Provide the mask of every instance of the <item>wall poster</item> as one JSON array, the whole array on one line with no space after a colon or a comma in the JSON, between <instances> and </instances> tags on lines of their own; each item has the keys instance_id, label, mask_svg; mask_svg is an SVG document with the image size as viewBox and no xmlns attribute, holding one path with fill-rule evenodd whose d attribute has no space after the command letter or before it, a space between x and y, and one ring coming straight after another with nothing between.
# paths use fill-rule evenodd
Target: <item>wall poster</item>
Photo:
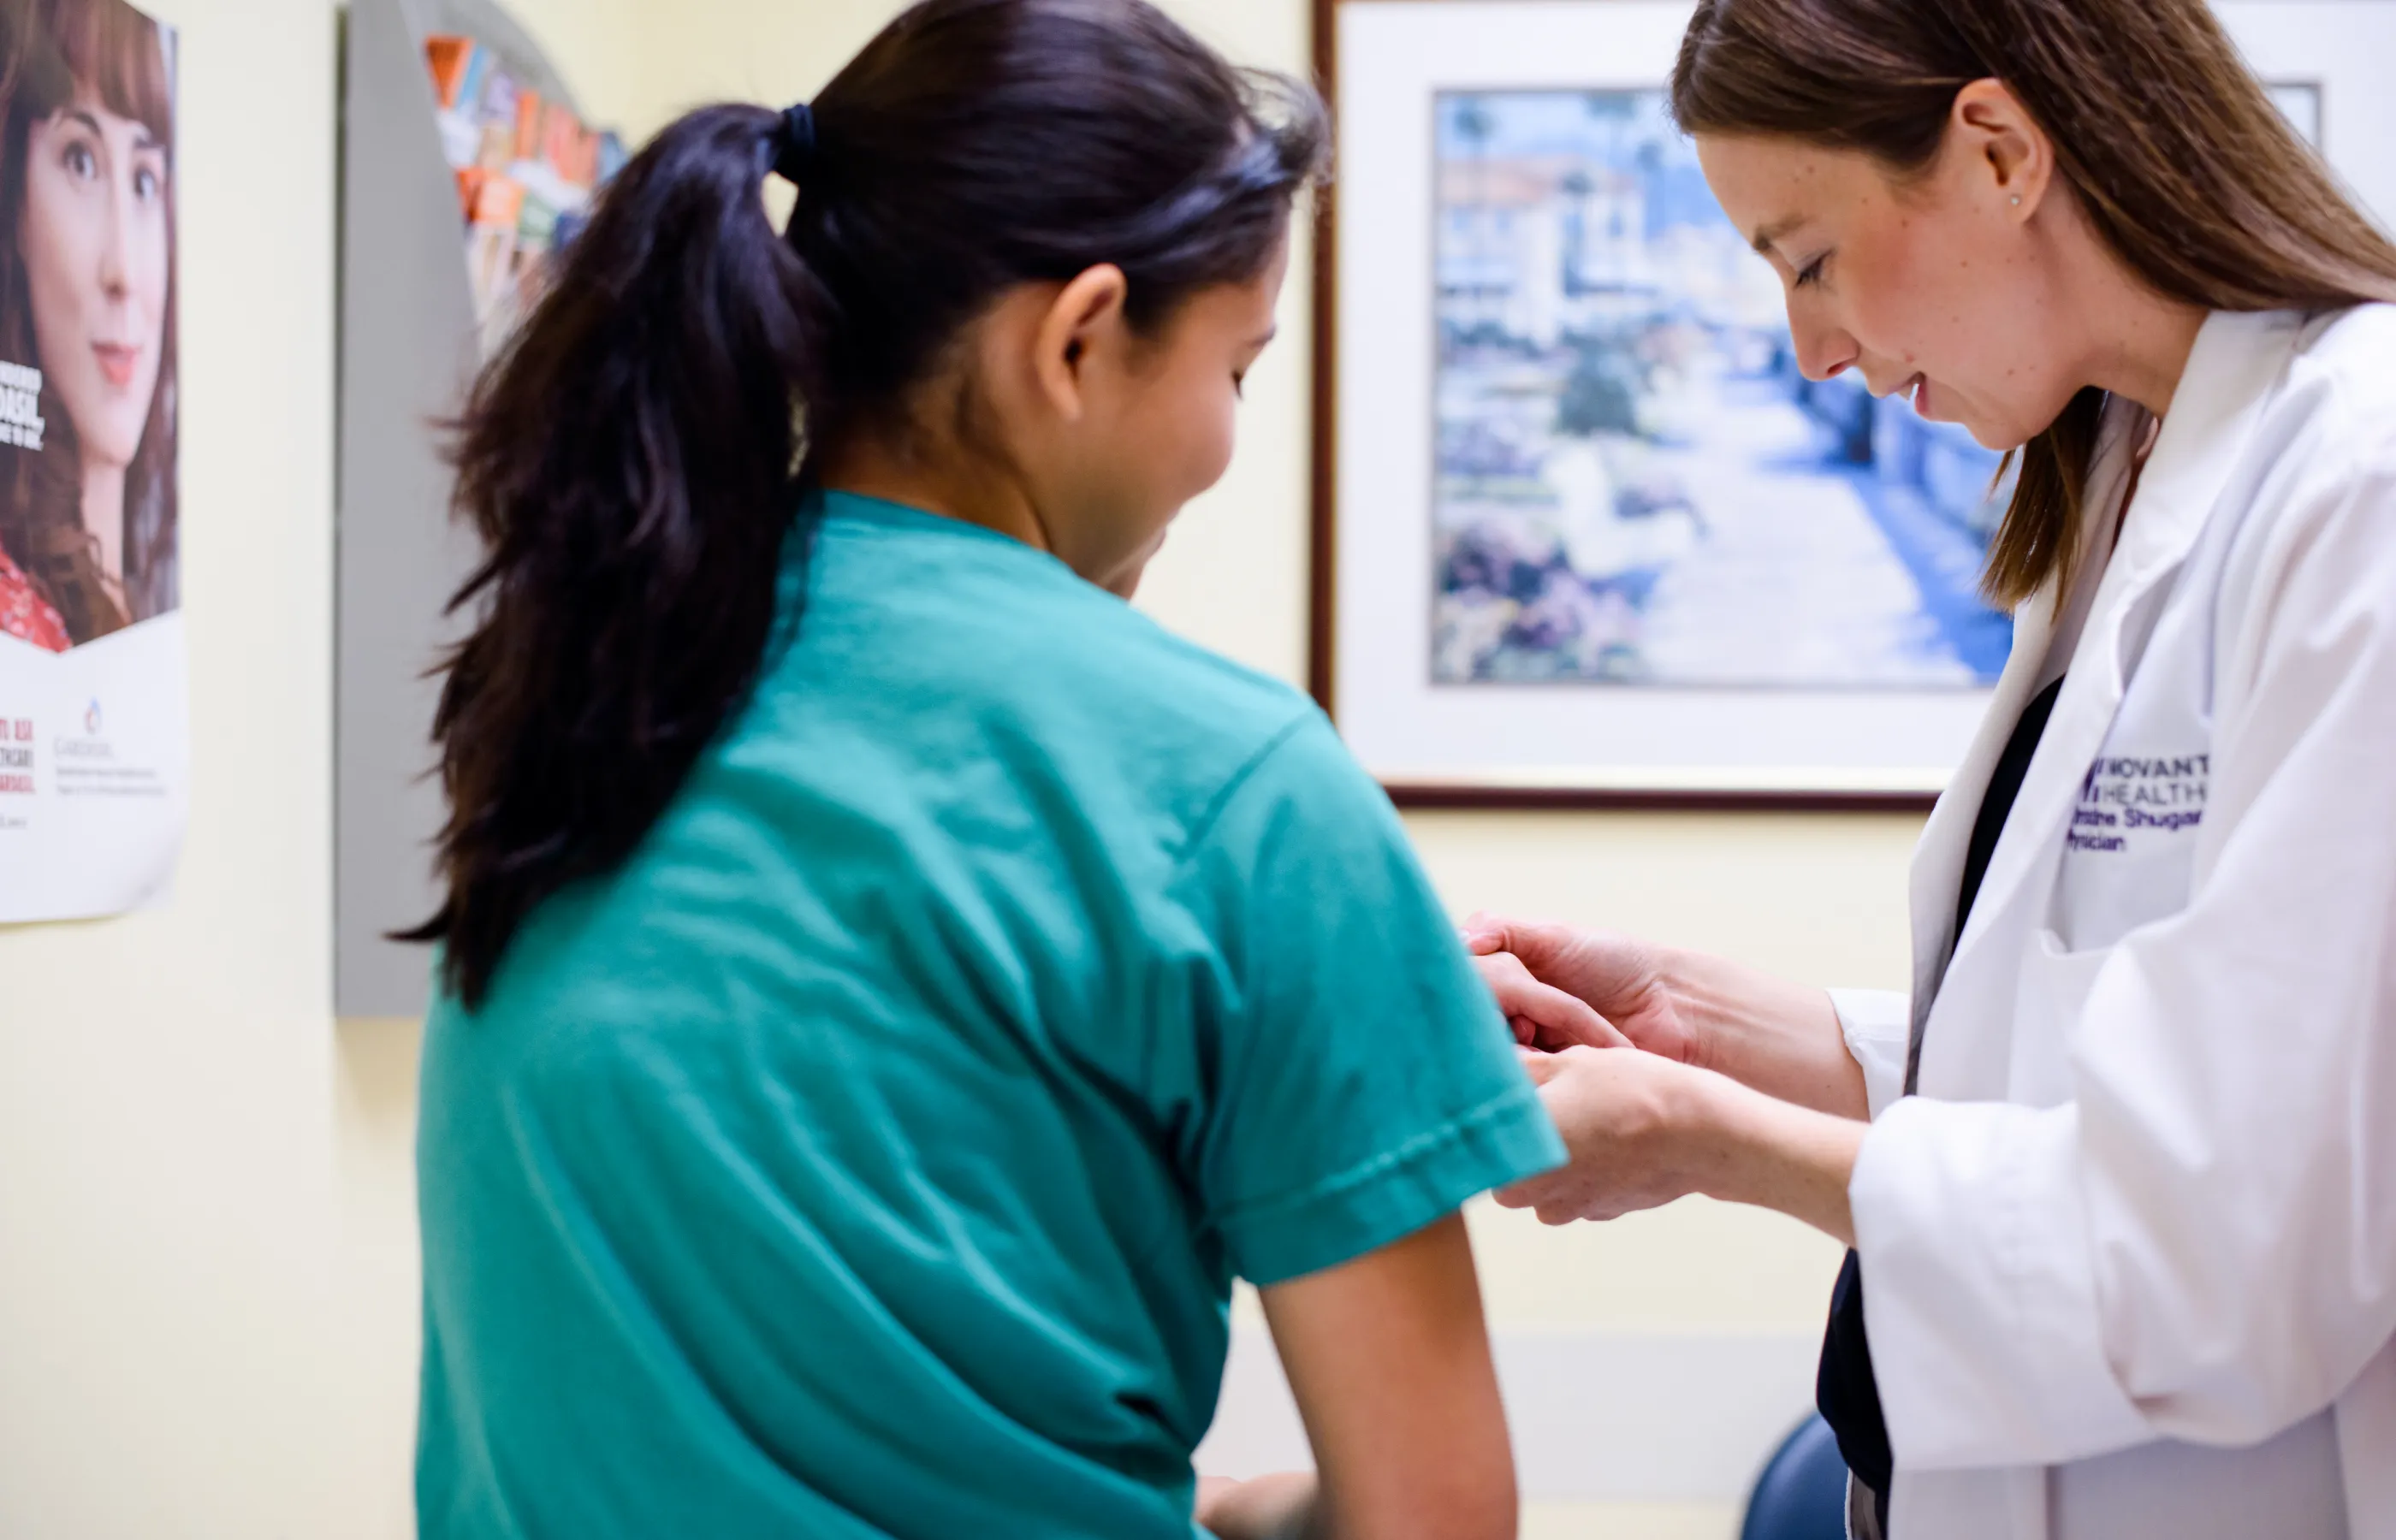
<instances>
[{"instance_id":1,"label":"wall poster","mask_svg":"<svg viewBox=\"0 0 2396 1540\"><path fill-rule=\"evenodd\" d=\"M0 923L86 918L160 902L169 888L188 802L188 702L180 564L174 154L175 33L120 0L0 0Z\"/></svg>"}]
</instances>

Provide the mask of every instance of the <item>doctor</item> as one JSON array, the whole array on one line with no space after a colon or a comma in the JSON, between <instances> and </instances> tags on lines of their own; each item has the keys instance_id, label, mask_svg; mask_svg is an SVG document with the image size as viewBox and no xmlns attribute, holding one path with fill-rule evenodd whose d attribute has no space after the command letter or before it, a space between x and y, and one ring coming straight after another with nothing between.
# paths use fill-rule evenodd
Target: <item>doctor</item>
<instances>
[{"instance_id":1,"label":"doctor","mask_svg":"<svg viewBox=\"0 0 2396 1540\"><path fill-rule=\"evenodd\" d=\"M1817 379L1849 371L2021 457L2021 488L1991 550L1989 590L2017 608L2017 644L1983 732L1928 824L1913 870L1914 987L1909 997L1825 993L1617 936L1478 917L1468 928L1503 996L1530 974L1579 995L1648 1053L1575 1048L1533 1063L1576 1162L1507 1195L1551 1222L1612 1215L1696 1192L1779 1208L1854 1244L1826 1342L1819 1394L1854 1473L1853 1527L1906 1540L2396 1540L2396 255L2282 121L2200 0L1702 0L1673 78L1673 102L1724 206L1779 272L1804 372Z\"/></svg>"}]
</instances>

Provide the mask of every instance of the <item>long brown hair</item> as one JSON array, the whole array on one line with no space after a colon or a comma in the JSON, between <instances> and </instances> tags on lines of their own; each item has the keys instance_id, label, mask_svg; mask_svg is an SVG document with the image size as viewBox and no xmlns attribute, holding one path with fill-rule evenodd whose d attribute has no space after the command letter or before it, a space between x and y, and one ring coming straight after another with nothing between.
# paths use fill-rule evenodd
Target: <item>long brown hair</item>
<instances>
[{"instance_id":1,"label":"long brown hair","mask_svg":"<svg viewBox=\"0 0 2396 1540\"><path fill-rule=\"evenodd\" d=\"M177 302L172 153L167 172L168 272L158 373L140 445L126 474L122 591L104 578L94 538L82 523L82 450L69 415L46 378L39 407L47 424L40 452L0 444L0 544L58 609L76 644L177 607L180 599L176 477ZM173 146L172 92L160 29L124 0L0 0L0 46L7 51L0 120L0 360L35 365L38 351L18 235L24 209L27 146L31 128L71 101L79 86L92 91L109 113L141 123L160 145Z\"/></svg>"},{"instance_id":2,"label":"long brown hair","mask_svg":"<svg viewBox=\"0 0 2396 1540\"><path fill-rule=\"evenodd\" d=\"M2156 293L2214 311L2328 310L2396 298L2396 246L2370 223L2273 105L2203 0L1699 0L1672 78L1671 106L1684 132L1786 135L1818 146L1868 153L1899 176L1922 172L1939 151L1957 92L1981 78L2003 81L2052 139L2057 166L2108 246ZM2020 604L2054 578L2068 581L2105 397L2090 387L2019 454L2019 486L1992 544L1983 588L1994 603Z\"/></svg>"}]
</instances>

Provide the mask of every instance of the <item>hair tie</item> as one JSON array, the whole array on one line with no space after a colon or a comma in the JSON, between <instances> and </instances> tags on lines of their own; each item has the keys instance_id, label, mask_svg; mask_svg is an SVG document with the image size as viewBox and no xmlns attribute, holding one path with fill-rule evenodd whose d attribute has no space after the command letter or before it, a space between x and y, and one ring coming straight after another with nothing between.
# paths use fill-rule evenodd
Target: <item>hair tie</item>
<instances>
[{"instance_id":1,"label":"hair tie","mask_svg":"<svg viewBox=\"0 0 2396 1540\"><path fill-rule=\"evenodd\" d=\"M796 184L804 181L814 165L818 147L812 107L803 101L787 109L781 114L776 156L772 168L775 173Z\"/></svg>"}]
</instances>

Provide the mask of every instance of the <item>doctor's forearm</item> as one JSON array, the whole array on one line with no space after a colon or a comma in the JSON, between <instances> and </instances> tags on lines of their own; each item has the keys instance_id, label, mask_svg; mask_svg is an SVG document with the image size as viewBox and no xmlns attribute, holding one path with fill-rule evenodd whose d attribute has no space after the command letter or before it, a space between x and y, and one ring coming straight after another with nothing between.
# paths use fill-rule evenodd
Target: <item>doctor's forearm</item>
<instances>
[{"instance_id":1,"label":"doctor's forearm","mask_svg":"<svg viewBox=\"0 0 2396 1540\"><path fill-rule=\"evenodd\" d=\"M1704 953L1674 950L1665 956L1665 985L1691 1028L1700 1065L1777 1099L1844 1118L1863 1120L1869 1113L1864 1075L1848 1047L1828 992Z\"/></svg>"},{"instance_id":2,"label":"doctor's forearm","mask_svg":"<svg viewBox=\"0 0 2396 1540\"><path fill-rule=\"evenodd\" d=\"M1856 1233L1847 1192L1869 1123L1790 1103L1733 1082L1714 1078L1695 1087L1697 1105L1691 1111L1701 1130L1697 1165L1701 1191L1717 1200L1772 1209L1799 1219L1852 1246Z\"/></svg>"}]
</instances>

